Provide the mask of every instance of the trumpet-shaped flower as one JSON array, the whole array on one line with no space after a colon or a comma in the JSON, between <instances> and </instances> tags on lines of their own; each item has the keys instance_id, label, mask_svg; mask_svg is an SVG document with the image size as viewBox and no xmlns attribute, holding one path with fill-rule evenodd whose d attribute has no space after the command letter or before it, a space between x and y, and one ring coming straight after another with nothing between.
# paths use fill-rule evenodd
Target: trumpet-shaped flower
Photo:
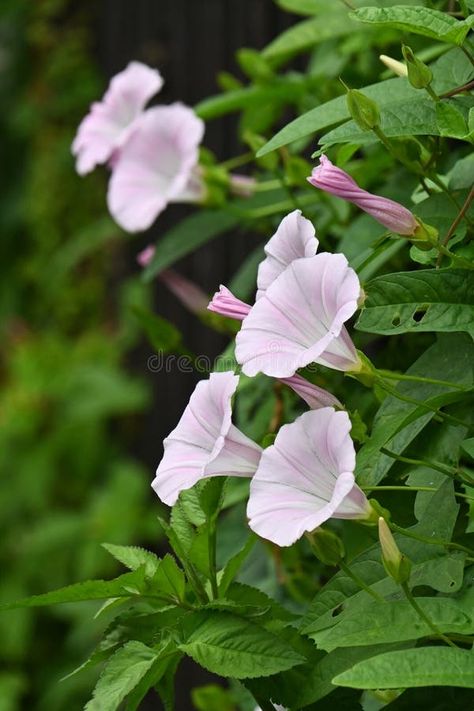
<instances>
[{"instance_id":1,"label":"trumpet-shaped flower","mask_svg":"<svg viewBox=\"0 0 474 711\"><path fill-rule=\"evenodd\" d=\"M256 300L260 299L271 284L294 260L304 257L311 257L316 254L319 243L315 236L315 230L313 224L307 219L303 217L300 210L294 210L282 220L276 232L267 243L264 249L266 257L259 265L257 280L257 289Z\"/></svg>"},{"instance_id":2,"label":"trumpet-shaped flower","mask_svg":"<svg viewBox=\"0 0 474 711\"><path fill-rule=\"evenodd\" d=\"M353 471L355 467L355 450L349 433L351 426L347 413L329 407L305 413L294 422L281 428L273 445L264 450L257 470L251 482L247 512L250 527L259 535L281 546L290 546L305 533L314 530L330 518L353 519L370 517L371 508L367 499L355 482Z\"/></svg>"},{"instance_id":3,"label":"trumpet-shaped flower","mask_svg":"<svg viewBox=\"0 0 474 711\"><path fill-rule=\"evenodd\" d=\"M180 492L191 487L202 479L214 476L229 476L251 477L256 469L262 452L261 448L234 426L231 421L232 410L231 399L237 387L239 378L231 372L211 373L209 379L198 383L177 426L164 441L164 455L158 467L152 487L163 502L171 506L176 502Z\"/></svg>"},{"instance_id":4,"label":"trumpet-shaped flower","mask_svg":"<svg viewBox=\"0 0 474 711\"><path fill-rule=\"evenodd\" d=\"M316 409L329 406L342 407L338 399L327 391L315 385L296 373L293 377L281 378L280 381L289 387L295 392L308 404L311 409ZM243 320L251 310L251 306L242 301L233 295L225 286L221 285L219 291L214 296L207 308L212 311L237 320Z\"/></svg>"},{"instance_id":5,"label":"trumpet-shaped flower","mask_svg":"<svg viewBox=\"0 0 474 711\"><path fill-rule=\"evenodd\" d=\"M108 195L109 210L118 224L128 231L133 232L147 229L170 202L195 201L203 197L203 187L197 170L198 150L204 131L204 124L191 109L181 104L177 103L169 106L161 106L147 110L134 122L134 129L125 145L118 155L109 184Z\"/></svg>"},{"instance_id":6,"label":"trumpet-shaped flower","mask_svg":"<svg viewBox=\"0 0 474 711\"><path fill-rule=\"evenodd\" d=\"M141 113L149 99L161 89L163 80L159 72L139 62L129 62L127 68L113 77L102 101L93 103L89 113L81 122L72 145L72 151L77 160L76 167L78 174L83 175L94 169L96 165L108 162L116 150L121 148L127 140L137 118Z\"/></svg>"},{"instance_id":7,"label":"trumpet-shaped flower","mask_svg":"<svg viewBox=\"0 0 474 711\"><path fill-rule=\"evenodd\" d=\"M313 186L351 202L370 215L389 230L400 235L413 235L419 224L413 214L401 204L387 198L372 194L358 186L354 179L344 171L333 164L326 156L321 155L319 166L313 169L312 174L308 180Z\"/></svg>"},{"instance_id":8,"label":"trumpet-shaped flower","mask_svg":"<svg viewBox=\"0 0 474 711\"><path fill-rule=\"evenodd\" d=\"M298 259L292 262L269 287L266 292L252 308L236 338L236 358L246 375L253 376L260 372L279 378L292 377L298 369L314 362L342 371L357 370L360 365L354 346L343 324L356 312L360 292L360 285L357 275L348 265L347 259L341 254L322 253L313 257Z\"/></svg>"}]
</instances>

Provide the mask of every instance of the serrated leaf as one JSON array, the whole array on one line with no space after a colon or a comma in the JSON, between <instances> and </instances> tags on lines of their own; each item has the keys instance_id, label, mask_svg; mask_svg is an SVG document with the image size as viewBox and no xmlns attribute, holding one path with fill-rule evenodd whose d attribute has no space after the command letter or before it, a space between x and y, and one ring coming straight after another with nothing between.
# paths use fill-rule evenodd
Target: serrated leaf
<instances>
[{"instance_id":1,"label":"serrated leaf","mask_svg":"<svg viewBox=\"0 0 474 711\"><path fill-rule=\"evenodd\" d=\"M248 620L226 613L210 612L200 612L187 616L188 629L193 629L179 648L207 670L220 675L241 679L267 676L293 667L305 661L304 657L285 644L275 635Z\"/></svg>"},{"instance_id":2,"label":"serrated leaf","mask_svg":"<svg viewBox=\"0 0 474 711\"><path fill-rule=\"evenodd\" d=\"M130 641L117 651L111 658L105 667L93 692L93 698L85 705L85 711L115 711L126 697L137 685L146 674L157 658L157 653L142 643L135 641Z\"/></svg>"},{"instance_id":3,"label":"serrated leaf","mask_svg":"<svg viewBox=\"0 0 474 711\"><path fill-rule=\"evenodd\" d=\"M65 603L123 597L129 597L134 594L138 594L143 587L145 578L145 570L141 568L131 573L127 573L113 580L108 581L102 580L92 580L74 584L43 594L30 597L17 601L0 605L0 611L4 611L19 608L37 607Z\"/></svg>"},{"instance_id":4,"label":"serrated leaf","mask_svg":"<svg viewBox=\"0 0 474 711\"><path fill-rule=\"evenodd\" d=\"M159 563L159 559L154 553L142 548L134 546L124 546L106 543L102 543L102 547L110 553L114 558L133 571L144 566L146 576L149 577L155 573Z\"/></svg>"},{"instance_id":5,"label":"serrated leaf","mask_svg":"<svg viewBox=\"0 0 474 711\"><path fill-rule=\"evenodd\" d=\"M157 591L161 594L167 595L180 601L184 599L186 581L183 571L179 568L175 560L170 554L166 554L163 559L160 560L151 582L152 589Z\"/></svg>"},{"instance_id":6,"label":"serrated leaf","mask_svg":"<svg viewBox=\"0 0 474 711\"><path fill-rule=\"evenodd\" d=\"M454 44L461 45L474 24L474 17L471 16L465 20L460 21L446 13L428 8L401 5L389 8L364 7L351 13L352 18L364 23L382 25L425 36L436 40Z\"/></svg>"},{"instance_id":7,"label":"serrated leaf","mask_svg":"<svg viewBox=\"0 0 474 711\"><path fill-rule=\"evenodd\" d=\"M474 688L474 668L472 651L433 646L401 651L388 652L357 664L350 669L336 676L333 680L334 684L360 689L408 688L430 686L456 686L468 688Z\"/></svg>"},{"instance_id":8,"label":"serrated leaf","mask_svg":"<svg viewBox=\"0 0 474 711\"><path fill-rule=\"evenodd\" d=\"M229 586L235 578L243 563L253 548L258 538L252 533L247 540L243 547L232 557L228 561L218 576L219 586L219 593L224 596Z\"/></svg>"},{"instance_id":9,"label":"serrated leaf","mask_svg":"<svg viewBox=\"0 0 474 711\"><path fill-rule=\"evenodd\" d=\"M365 332L389 335L402 333L431 331L444 332L463 331L474 334L474 270L450 269L430 269L384 275L374 279L366 285L367 298L356 325L357 329Z\"/></svg>"},{"instance_id":10,"label":"serrated leaf","mask_svg":"<svg viewBox=\"0 0 474 711\"><path fill-rule=\"evenodd\" d=\"M380 448L385 447L399 455L431 420L435 414L415 404L404 402L393 396L389 396L384 400L375 417L371 434L368 440L358 452L356 470L358 483L366 487L379 483L394 464L394 460L386 455L380 453ZM445 335L441 334L438 339L408 370L408 374L443 380L470 388L474 383L474 345L472 339L465 334L457 334ZM438 407L443 404L458 399L460 391L443 386L426 383L411 383L406 382L398 384L397 388L402 395L406 395L420 402Z\"/></svg>"}]
</instances>

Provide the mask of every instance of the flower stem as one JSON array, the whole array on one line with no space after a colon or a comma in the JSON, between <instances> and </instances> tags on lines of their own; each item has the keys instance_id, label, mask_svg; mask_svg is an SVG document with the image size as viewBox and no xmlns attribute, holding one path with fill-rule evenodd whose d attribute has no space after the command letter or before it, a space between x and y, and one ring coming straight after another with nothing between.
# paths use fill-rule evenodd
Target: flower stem
<instances>
[{"instance_id":1,"label":"flower stem","mask_svg":"<svg viewBox=\"0 0 474 711\"><path fill-rule=\"evenodd\" d=\"M451 478L455 478L458 473L456 469L446 466L441 463L435 462L428 460L411 458L400 455L382 447L380 450L383 454L401 462L414 465L427 467L439 472Z\"/></svg>"},{"instance_id":2,"label":"flower stem","mask_svg":"<svg viewBox=\"0 0 474 711\"><path fill-rule=\"evenodd\" d=\"M217 599L219 594L218 592L217 577L216 554L216 522L214 517L210 517L208 524L208 545L209 567L210 578L212 597L213 599Z\"/></svg>"},{"instance_id":3,"label":"flower stem","mask_svg":"<svg viewBox=\"0 0 474 711\"><path fill-rule=\"evenodd\" d=\"M385 599L378 593L365 583L358 575L354 573L351 569L344 561L340 561L339 566L343 572L355 582L358 586L369 594L375 599L379 602L385 602Z\"/></svg>"},{"instance_id":4,"label":"flower stem","mask_svg":"<svg viewBox=\"0 0 474 711\"><path fill-rule=\"evenodd\" d=\"M417 492L430 492L435 493L439 490L433 487L423 486L415 486L393 485L373 485L375 486L361 487L362 491L392 491ZM474 502L474 497L455 491L454 495Z\"/></svg>"},{"instance_id":5,"label":"flower stem","mask_svg":"<svg viewBox=\"0 0 474 711\"><path fill-rule=\"evenodd\" d=\"M443 634L426 614L417 602L406 582L401 584L401 586L408 601L420 618L427 624L434 634L450 646L456 648L458 647L448 637Z\"/></svg>"},{"instance_id":6,"label":"flower stem","mask_svg":"<svg viewBox=\"0 0 474 711\"><path fill-rule=\"evenodd\" d=\"M447 381L427 377L414 375L402 374L387 370L381 369L377 369L377 372L384 377L390 379L401 381L410 381L438 385L452 388L463 391L469 390L463 386Z\"/></svg>"},{"instance_id":7,"label":"flower stem","mask_svg":"<svg viewBox=\"0 0 474 711\"><path fill-rule=\"evenodd\" d=\"M474 555L474 551L460 544L440 539L436 539L418 535L407 529L405 529L390 521L389 526L393 531L410 538L429 544L443 546L449 548L451 548L465 552L470 555Z\"/></svg>"},{"instance_id":8,"label":"flower stem","mask_svg":"<svg viewBox=\"0 0 474 711\"><path fill-rule=\"evenodd\" d=\"M243 154L230 159L220 164L220 167L229 171L233 169L241 166L252 161L254 158L254 153L249 151L249 152Z\"/></svg>"}]
</instances>

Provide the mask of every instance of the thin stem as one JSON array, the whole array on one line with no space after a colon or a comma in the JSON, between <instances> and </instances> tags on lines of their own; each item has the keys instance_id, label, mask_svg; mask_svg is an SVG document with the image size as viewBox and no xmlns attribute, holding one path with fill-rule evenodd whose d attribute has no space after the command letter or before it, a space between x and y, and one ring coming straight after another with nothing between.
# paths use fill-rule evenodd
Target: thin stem
<instances>
[{"instance_id":1,"label":"thin stem","mask_svg":"<svg viewBox=\"0 0 474 711\"><path fill-rule=\"evenodd\" d=\"M442 412L437 408L426 403L417 400L401 393L395 388L393 388L382 380L377 380L378 385L388 393L401 401L413 404L426 410L434 413L445 421L468 428L471 426L455 417Z\"/></svg>"},{"instance_id":2,"label":"thin stem","mask_svg":"<svg viewBox=\"0 0 474 711\"><path fill-rule=\"evenodd\" d=\"M464 53L467 57L473 66L474 66L474 58L466 47L462 46L460 48Z\"/></svg>"},{"instance_id":3,"label":"thin stem","mask_svg":"<svg viewBox=\"0 0 474 711\"><path fill-rule=\"evenodd\" d=\"M389 379L404 381L409 381L425 383L449 387L463 391L468 391L465 387L459 385L451 382L427 377L397 373L392 371L382 369L378 369L378 373Z\"/></svg>"},{"instance_id":4,"label":"thin stem","mask_svg":"<svg viewBox=\"0 0 474 711\"><path fill-rule=\"evenodd\" d=\"M278 189L281 185L280 180L271 180L259 182L254 186L254 192L263 192Z\"/></svg>"},{"instance_id":5,"label":"thin stem","mask_svg":"<svg viewBox=\"0 0 474 711\"><path fill-rule=\"evenodd\" d=\"M449 467L446 467L440 463L427 460L410 458L395 453L383 447L380 450L383 454L401 462L418 466L425 466L441 473L451 478L455 478L457 474L456 470Z\"/></svg>"},{"instance_id":6,"label":"thin stem","mask_svg":"<svg viewBox=\"0 0 474 711\"><path fill-rule=\"evenodd\" d=\"M440 243L435 246L439 253L437 263L437 267L438 269L443 255L448 257L452 260L454 264L460 267L470 269L474 269L474 262L467 260L464 258L460 257L444 246L444 243ZM449 241L450 236L448 232L447 237Z\"/></svg>"},{"instance_id":7,"label":"thin stem","mask_svg":"<svg viewBox=\"0 0 474 711\"><path fill-rule=\"evenodd\" d=\"M439 539L430 538L414 533L409 529L405 529L390 521L389 524L390 528L395 532L418 541L432 545L437 545L462 551L470 555L474 555L474 551L467 547L456 543Z\"/></svg>"},{"instance_id":8,"label":"thin stem","mask_svg":"<svg viewBox=\"0 0 474 711\"><path fill-rule=\"evenodd\" d=\"M457 87L456 87L451 90L444 93L440 95L440 98L448 98L464 92L469 91L474 87L474 79L462 85Z\"/></svg>"},{"instance_id":9,"label":"thin stem","mask_svg":"<svg viewBox=\"0 0 474 711\"><path fill-rule=\"evenodd\" d=\"M429 84L428 86L425 87L425 89L429 95L435 102L439 102L440 100L440 98L432 88Z\"/></svg>"},{"instance_id":10,"label":"thin stem","mask_svg":"<svg viewBox=\"0 0 474 711\"><path fill-rule=\"evenodd\" d=\"M434 634L450 646L457 649L457 646L446 636L441 632L419 605L409 588L407 582L400 584L408 601L420 618L427 624Z\"/></svg>"},{"instance_id":11,"label":"thin stem","mask_svg":"<svg viewBox=\"0 0 474 711\"><path fill-rule=\"evenodd\" d=\"M447 245L452 235L461 221L465 217L474 198L474 186L470 191L470 192L460 210L457 216L451 225L445 237L442 242L442 246Z\"/></svg>"},{"instance_id":12,"label":"thin stem","mask_svg":"<svg viewBox=\"0 0 474 711\"><path fill-rule=\"evenodd\" d=\"M378 593L365 583L358 575L354 573L351 569L344 561L340 561L339 566L343 572L355 582L358 586L369 594L375 599L379 602L385 602L385 599Z\"/></svg>"},{"instance_id":13,"label":"thin stem","mask_svg":"<svg viewBox=\"0 0 474 711\"><path fill-rule=\"evenodd\" d=\"M375 486L363 487L359 487L364 491L372 492L373 491L390 491L417 492L427 492L436 493L438 489L431 487L426 486L382 485L373 485ZM464 499L474 501L474 497L455 491L454 495Z\"/></svg>"},{"instance_id":14,"label":"thin stem","mask_svg":"<svg viewBox=\"0 0 474 711\"><path fill-rule=\"evenodd\" d=\"M212 516L208 524L208 544L209 566L210 579L212 596L213 600L218 598L217 572L216 557L216 521Z\"/></svg>"},{"instance_id":15,"label":"thin stem","mask_svg":"<svg viewBox=\"0 0 474 711\"><path fill-rule=\"evenodd\" d=\"M237 156L221 163L220 167L226 170L231 170L246 164L246 163L251 162L254 158L254 152L248 152L238 156Z\"/></svg>"}]
</instances>

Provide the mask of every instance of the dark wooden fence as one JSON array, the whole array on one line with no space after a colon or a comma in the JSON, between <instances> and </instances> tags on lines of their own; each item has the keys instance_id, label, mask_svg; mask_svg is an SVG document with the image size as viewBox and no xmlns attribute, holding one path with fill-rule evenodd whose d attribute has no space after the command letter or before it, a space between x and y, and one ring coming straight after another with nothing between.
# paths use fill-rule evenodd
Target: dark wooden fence
<instances>
[{"instance_id":1,"label":"dark wooden fence","mask_svg":"<svg viewBox=\"0 0 474 711\"><path fill-rule=\"evenodd\" d=\"M166 82L160 98L165 104L180 100L191 105L217 92L216 75L220 69L239 73L234 58L235 51L242 46L261 48L290 23L292 18L280 11L272 0L102 0L97 9L97 49L99 61L107 78L119 71L132 59L138 59L160 69ZM180 374L174 369L169 373L150 373L147 369L147 358L153 353L145 346L134 356L131 368L148 376L153 393L153 407L143 420L143 425L136 446L136 454L150 468L150 479L161 454L161 441L177 422L197 378L195 374ZM180 263L178 269L210 293L227 280L246 256L255 241L255 235L229 235L211 243ZM213 357L221 351L225 342L186 311L161 284L157 282L155 300L158 312L178 325L185 335L187 345L195 352ZM223 160L245 150L235 139L235 119L231 117L211 122L206 129L205 144ZM155 240L186 213L186 208L174 206L160 217L151 231L131 242L126 269L136 271L135 255L143 246ZM181 672L178 687L177 711L190 711L189 689L208 679L194 665L185 664ZM148 708L157 710L156 700Z\"/></svg>"}]
</instances>

